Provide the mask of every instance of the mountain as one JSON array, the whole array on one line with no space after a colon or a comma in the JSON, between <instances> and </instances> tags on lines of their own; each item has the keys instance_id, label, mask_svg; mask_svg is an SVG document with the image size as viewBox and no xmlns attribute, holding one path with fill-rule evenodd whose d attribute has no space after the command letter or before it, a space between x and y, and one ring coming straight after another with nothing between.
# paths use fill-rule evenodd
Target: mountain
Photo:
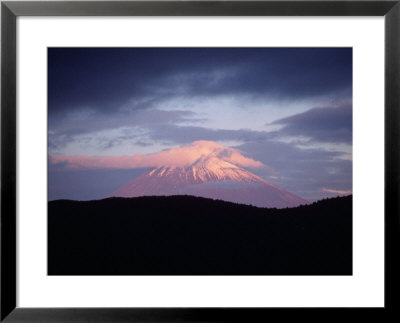
<instances>
[{"instance_id":1,"label":"mountain","mask_svg":"<svg viewBox=\"0 0 400 323\"><path fill-rule=\"evenodd\" d=\"M223 146L211 141L198 141L189 146L168 151L168 160L164 160L167 165L157 167L137 177L109 195L109 197L127 197L175 195L190 195L222 200L261 207L294 207L309 202L269 182L241 167L243 165L252 167L262 165L261 163L245 157L237 150ZM185 163L179 162L185 159Z\"/></svg>"},{"instance_id":2,"label":"mountain","mask_svg":"<svg viewBox=\"0 0 400 323\"><path fill-rule=\"evenodd\" d=\"M322 200L308 205L293 208L275 209L261 208L192 196L146 196L134 198L112 198L90 201L57 200L48 203L48 275L352 275L352 196Z\"/></svg>"}]
</instances>

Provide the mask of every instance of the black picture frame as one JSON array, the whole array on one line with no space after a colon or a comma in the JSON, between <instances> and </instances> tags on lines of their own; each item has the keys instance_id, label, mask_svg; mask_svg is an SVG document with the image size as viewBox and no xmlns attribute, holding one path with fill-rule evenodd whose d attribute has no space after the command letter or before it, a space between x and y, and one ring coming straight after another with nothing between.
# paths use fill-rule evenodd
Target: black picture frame
<instances>
[{"instance_id":1,"label":"black picture frame","mask_svg":"<svg viewBox=\"0 0 400 323\"><path fill-rule=\"evenodd\" d=\"M43 2L31 1L2 1L1 6L1 281L0 320L6 322L98 322L203 321L237 321L250 322L267 319L273 314L279 315L280 319L290 316L299 319L301 315L308 319L324 316L339 319L352 312L373 319L381 319L396 312L399 305L399 284L400 268L398 264L400 252L399 229L399 177L400 147L399 143L400 107L400 1L270 1L88 1L47 1ZM384 308L214 308L96 308L16 308L17 291L16 280L16 154L16 19L20 16L384 16L385 20L385 304Z\"/></svg>"}]
</instances>

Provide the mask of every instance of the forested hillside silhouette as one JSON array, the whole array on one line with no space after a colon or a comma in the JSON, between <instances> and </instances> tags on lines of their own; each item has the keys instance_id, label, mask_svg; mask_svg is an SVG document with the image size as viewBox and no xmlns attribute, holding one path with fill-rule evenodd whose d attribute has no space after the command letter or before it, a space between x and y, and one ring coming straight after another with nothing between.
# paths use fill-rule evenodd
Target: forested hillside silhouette
<instances>
[{"instance_id":1,"label":"forested hillside silhouette","mask_svg":"<svg viewBox=\"0 0 400 323\"><path fill-rule=\"evenodd\" d=\"M57 200L48 203L48 274L53 275L352 275L352 196L333 198L294 208L270 209L190 196L153 196L133 198L112 198L90 201Z\"/></svg>"}]
</instances>

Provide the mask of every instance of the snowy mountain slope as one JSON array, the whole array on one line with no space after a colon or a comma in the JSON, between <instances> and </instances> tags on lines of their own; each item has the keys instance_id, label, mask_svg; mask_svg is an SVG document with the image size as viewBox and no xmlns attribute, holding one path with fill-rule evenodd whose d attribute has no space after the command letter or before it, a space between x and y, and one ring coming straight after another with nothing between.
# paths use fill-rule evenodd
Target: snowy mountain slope
<instances>
[{"instance_id":1,"label":"snowy mountain slope","mask_svg":"<svg viewBox=\"0 0 400 323\"><path fill-rule=\"evenodd\" d=\"M213 142L202 141L193 143L182 152L182 148L174 149L169 151L170 160L180 161L179 155L183 152L186 156L181 157L188 159L187 154L198 157L190 165L184 166L161 166L153 169L137 177L109 195L111 197L132 197L158 195L192 195L263 207L291 207L309 203L307 201L263 179L239 166L247 159L236 151ZM182 164L177 161L177 165Z\"/></svg>"}]
</instances>

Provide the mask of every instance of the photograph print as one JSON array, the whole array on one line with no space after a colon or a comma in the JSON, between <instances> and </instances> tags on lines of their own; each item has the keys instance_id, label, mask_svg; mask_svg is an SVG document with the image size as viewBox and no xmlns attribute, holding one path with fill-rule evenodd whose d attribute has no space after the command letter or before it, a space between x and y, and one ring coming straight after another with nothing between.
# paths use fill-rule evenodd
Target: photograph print
<instances>
[{"instance_id":1,"label":"photograph print","mask_svg":"<svg viewBox=\"0 0 400 323\"><path fill-rule=\"evenodd\" d=\"M308 48L141 48L48 48L48 275L352 275L352 48L330 47Z\"/></svg>"}]
</instances>

